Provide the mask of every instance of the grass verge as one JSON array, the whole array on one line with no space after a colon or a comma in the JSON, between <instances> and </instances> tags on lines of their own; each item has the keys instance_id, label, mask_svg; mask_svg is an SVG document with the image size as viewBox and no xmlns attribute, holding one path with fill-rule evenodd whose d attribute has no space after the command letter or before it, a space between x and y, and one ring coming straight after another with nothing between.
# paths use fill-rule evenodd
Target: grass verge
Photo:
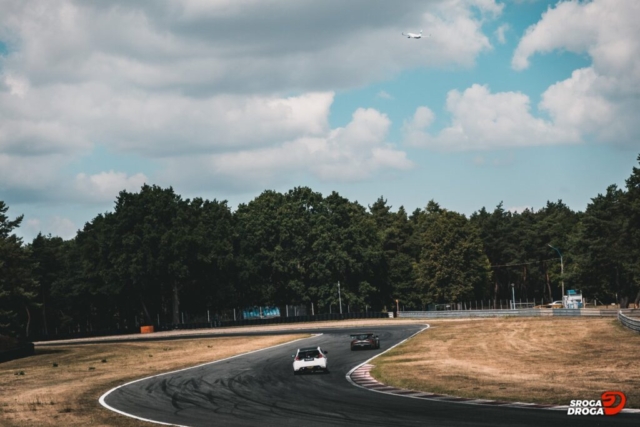
<instances>
[{"instance_id":1,"label":"grass verge","mask_svg":"<svg viewBox=\"0 0 640 427\"><path fill-rule=\"evenodd\" d=\"M600 318L576 319L557 318L527 319L504 318L453 322L430 321L432 327L400 346L371 362L376 365L371 374L381 382L398 387L465 397L567 405L571 399L599 399L602 392L609 390L621 390L627 395L627 408L640 408L640 359L638 355L640 336L621 327L617 320Z\"/></svg>"},{"instance_id":2,"label":"grass verge","mask_svg":"<svg viewBox=\"0 0 640 427\"><path fill-rule=\"evenodd\" d=\"M108 390L129 381L159 373L180 369L310 336L306 333L300 335L220 338L190 339L157 342L94 344L36 348L36 355L0 364L0 417L2 426L12 427L35 426L149 426L149 424L117 414L102 407L98 402L99 397Z\"/></svg>"}]
</instances>

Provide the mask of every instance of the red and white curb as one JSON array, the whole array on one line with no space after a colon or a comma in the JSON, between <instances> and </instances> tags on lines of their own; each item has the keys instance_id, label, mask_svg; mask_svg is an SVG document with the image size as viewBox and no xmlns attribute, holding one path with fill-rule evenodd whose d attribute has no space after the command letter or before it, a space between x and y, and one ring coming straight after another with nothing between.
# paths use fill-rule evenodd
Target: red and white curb
<instances>
[{"instance_id":1,"label":"red and white curb","mask_svg":"<svg viewBox=\"0 0 640 427\"><path fill-rule=\"evenodd\" d=\"M368 362L396 346L401 344L405 340L400 343L366 361L349 372L346 377L349 382L358 387L372 391L386 394L419 399L452 403L457 403L495 407L501 407L548 410L567 411L570 406L564 405L558 405L502 401L496 400L467 398L398 388L384 384L380 382L370 375L370 372L374 366ZM640 414L640 409L629 409L625 408L620 412L627 413ZM419 333L428 328L428 327L418 332ZM414 334L408 339L418 334Z\"/></svg>"},{"instance_id":2,"label":"red and white curb","mask_svg":"<svg viewBox=\"0 0 640 427\"><path fill-rule=\"evenodd\" d=\"M373 391L389 394L429 400L456 403L460 403L498 407L556 410L568 410L568 405L554 405L530 403L501 401L493 400L466 398L397 388L383 384L370 375L370 371L375 366L371 364L363 364L352 372L350 377L353 383L358 386ZM621 413L629 413L640 414L640 409L634 409L624 408Z\"/></svg>"},{"instance_id":3,"label":"red and white curb","mask_svg":"<svg viewBox=\"0 0 640 427\"><path fill-rule=\"evenodd\" d=\"M363 388L373 391L389 394L435 401L455 403L463 403L477 405L483 405L496 407L529 408L553 410L567 410L568 406L563 406L515 402L500 401L494 400L466 398L446 395L398 388L386 385L380 382L371 376L370 372L374 365L369 364L365 364L356 369L350 376L354 384Z\"/></svg>"}]
</instances>

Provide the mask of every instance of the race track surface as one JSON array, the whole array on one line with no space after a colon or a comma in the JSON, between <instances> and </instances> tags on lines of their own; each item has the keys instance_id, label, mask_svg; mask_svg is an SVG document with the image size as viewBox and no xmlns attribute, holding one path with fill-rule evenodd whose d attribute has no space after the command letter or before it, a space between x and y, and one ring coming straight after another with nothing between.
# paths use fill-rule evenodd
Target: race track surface
<instances>
[{"instance_id":1,"label":"race track surface","mask_svg":"<svg viewBox=\"0 0 640 427\"><path fill-rule=\"evenodd\" d=\"M344 377L351 369L422 329L422 325L397 325L376 327L322 330L323 335L207 365L150 378L115 389L104 398L104 402L113 409L141 418L164 423L188 426L346 426L360 425L379 426L598 426L640 426L640 416L629 414L619 414L613 417L567 416L565 411L556 411L490 407L431 401L377 393L353 386ZM297 348L319 345L328 351L330 372L293 376L291 356ZM378 332L381 340L381 350L349 351L349 334L362 331ZM318 330L296 330L292 333L318 333Z\"/></svg>"}]
</instances>

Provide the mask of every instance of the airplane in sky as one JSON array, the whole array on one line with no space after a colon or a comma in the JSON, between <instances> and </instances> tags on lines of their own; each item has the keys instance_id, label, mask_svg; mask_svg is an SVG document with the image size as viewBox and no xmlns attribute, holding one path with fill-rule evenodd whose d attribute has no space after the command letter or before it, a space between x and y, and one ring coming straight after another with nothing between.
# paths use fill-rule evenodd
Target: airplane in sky
<instances>
[{"instance_id":1,"label":"airplane in sky","mask_svg":"<svg viewBox=\"0 0 640 427\"><path fill-rule=\"evenodd\" d=\"M403 31L402 35L408 37L406 38L411 38L418 39L422 38L423 29L422 31L421 29L419 33L412 33L410 32L405 34Z\"/></svg>"}]
</instances>

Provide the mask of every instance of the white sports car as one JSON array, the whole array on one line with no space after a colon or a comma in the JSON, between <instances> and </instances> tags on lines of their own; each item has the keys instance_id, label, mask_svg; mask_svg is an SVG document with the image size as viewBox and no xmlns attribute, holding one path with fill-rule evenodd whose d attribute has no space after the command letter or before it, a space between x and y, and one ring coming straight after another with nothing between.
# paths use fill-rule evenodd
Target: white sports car
<instances>
[{"instance_id":1,"label":"white sports car","mask_svg":"<svg viewBox=\"0 0 640 427\"><path fill-rule=\"evenodd\" d=\"M311 347L309 348L302 348L298 349L296 354L291 356L294 358L293 367L294 375L297 375L303 372L319 371L328 372L328 359L327 357L328 351L324 350L319 347Z\"/></svg>"}]
</instances>

